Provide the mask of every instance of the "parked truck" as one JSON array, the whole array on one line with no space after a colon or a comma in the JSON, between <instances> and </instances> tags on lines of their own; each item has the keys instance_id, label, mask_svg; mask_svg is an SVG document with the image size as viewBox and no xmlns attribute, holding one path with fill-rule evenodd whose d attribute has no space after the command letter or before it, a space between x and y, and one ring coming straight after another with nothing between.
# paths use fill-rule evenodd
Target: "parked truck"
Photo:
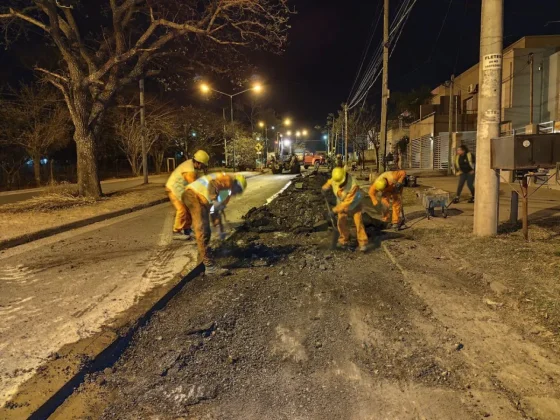
<instances>
[{"instance_id":1,"label":"parked truck","mask_svg":"<svg viewBox=\"0 0 560 420\"><path fill-rule=\"evenodd\" d=\"M310 152L305 152L304 154L303 161L303 165L305 169L307 169L311 166L317 167L321 165L325 165L326 163L326 158L324 154L319 154L318 152L314 153Z\"/></svg>"}]
</instances>

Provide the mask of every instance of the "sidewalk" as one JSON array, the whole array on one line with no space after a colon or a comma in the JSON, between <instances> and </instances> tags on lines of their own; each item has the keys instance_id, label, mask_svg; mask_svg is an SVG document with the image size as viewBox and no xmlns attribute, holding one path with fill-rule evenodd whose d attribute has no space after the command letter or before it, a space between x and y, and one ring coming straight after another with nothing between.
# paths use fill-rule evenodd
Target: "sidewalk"
<instances>
[{"instance_id":1,"label":"sidewalk","mask_svg":"<svg viewBox=\"0 0 560 420\"><path fill-rule=\"evenodd\" d=\"M87 225L166 202L168 198L163 186L168 174L157 177L152 177L150 184L128 188L115 192L109 197L105 197L98 201L90 202L77 200L64 208L51 210L41 210L40 205L35 208L31 205L26 209L25 201L13 203L4 206L0 205L0 250L23 244L28 242ZM240 172L248 178L261 174L257 172ZM19 207L14 211L13 206ZM136 179L141 182L141 178Z\"/></svg>"},{"instance_id":2,"label":"sidewalk","mask_svg":"<svg viewBox=\"0 0 560 420\"><path fill-rule=\"evenodd\" d=\"M552 217L560 213L560 191L549 189L543 187L536 191L536 188L530 186L529 191L530 196L529 201L529 218L534 220ZM451 197L453 197L457 188L457 178L453 176L444 177L420 178L418 181L421 186L439 188L450 192ZM519 191L518 185L511 186L502 182L500 185L499 206L499 220L502 222L508 221L510 216L510 204L512 187ZM461 210L460 219L471 218L474 216L474 205L466 203L469 192L465 184L463 191L462 203L451 207ZM522 211L521 206L523 202L519 198L519 217L521 217Z\"/></svg>"}]
</instances>

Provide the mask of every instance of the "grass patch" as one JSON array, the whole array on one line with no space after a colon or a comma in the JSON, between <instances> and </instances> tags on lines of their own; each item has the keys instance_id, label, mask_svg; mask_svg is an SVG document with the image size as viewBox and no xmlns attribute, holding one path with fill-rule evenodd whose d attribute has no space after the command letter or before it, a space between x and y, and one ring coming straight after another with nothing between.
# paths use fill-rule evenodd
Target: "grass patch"
<instances>
[{"instance_id":1,"label":"grass patch","mask_svg":"<svg viewBox=\"0 0 560 420\"><path fill-rule=\"evenodd\" d=\"M92 205L100 200L79 196L76 186L68 183L61 183L59 184L50 184L37 196L27 200L0 206L0 213L9 214L13 214L25 212L50 212L65 209Z\"/></svg>"}]
</instances>

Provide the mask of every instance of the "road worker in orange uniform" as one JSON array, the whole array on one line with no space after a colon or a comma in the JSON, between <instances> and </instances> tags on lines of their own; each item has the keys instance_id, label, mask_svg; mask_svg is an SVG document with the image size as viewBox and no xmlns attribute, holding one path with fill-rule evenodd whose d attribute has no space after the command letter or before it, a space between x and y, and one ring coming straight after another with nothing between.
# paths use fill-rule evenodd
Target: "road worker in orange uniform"
<instances>
[{"instance_id":1,"label":"road worker in orange uniform","mask_svg":"<svg viewBox=\"0 0 560 420\"><path fill-rule=\"evenodd\" d=\"M331 210L338 215L338 225L339 235L338 246L341 248L347 248L350 240L350 235L348 227L348 217L352 217L356 227L359 250L363 252L367 250L368 239L363 222L361 201L363 197L363 194L353 177L343 168L339 167L334 167L331 178L326 182L322 188L324 194L331 188L337 200L337 205Z\"/></svg>"},{"instance_id":2,"label":"road worker in orange uniform","mask_svg":"<svg viewBox=\"0 0 560 420\"><path fill-rule=\"evenodd\" d=\"M381 192L381 203L383 207L382 214L382 220L387 223L390 223L391 211L392 206L392 226L394 230L399 230L403 222L401 218L402 208L402 192L406 176L406 171L398 170L400 171L387 171L380 175L371 186L369 190L369 195L372 201L373 206L376 207L380 204L377 195Z\"/></svg>"},{"instance_id":3,"label":"road worker in orange uniform","mask_svg":"<svg viewBox=\"0 0 560 420\"><path fill-rule=\"evenodd\" d=\"M211 236L211 228L210 224L211 216L211 211L222 210L225 205L231 196L243 193L247 186L246 178L242 175L229 174L223 173L215 173L204 176L189 184L183 193L182 200L192 216L192 224L197 243L198 251L198 261L204 263L206 274L211 275L215 274L219 275L227 272L227 270L217 267L212 259L209 245ZM223 193L227 190L227 194Z\"/></svg>"},{"instance_id":4,"label":"road worker in orange uniform","mask_svg":"<svg viewBox=\"0 0 560 420\"><path fill-rule=\"evenodd\" d=\"M172 173L166 183L166 190L170 200L176 211L176 214L173 229L173 239L191 239L192 231L191 229L192 221L191 215L181 199L187 185L195 181L198 177L198 171L206 169L209 162L209 156L204 150L199 150L194 154L193 158L181 163Z\"/></svg>"}]
</instances>

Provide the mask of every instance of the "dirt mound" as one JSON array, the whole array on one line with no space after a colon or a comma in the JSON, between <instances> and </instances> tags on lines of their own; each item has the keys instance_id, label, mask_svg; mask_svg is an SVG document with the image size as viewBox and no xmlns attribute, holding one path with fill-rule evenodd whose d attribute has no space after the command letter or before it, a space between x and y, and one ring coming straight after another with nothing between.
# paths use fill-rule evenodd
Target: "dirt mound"
<instances>
[{"instance_id":1,"label":"dirt mound","mask_svg":"<svg viewBox=\"0 0 560 420\"><path fill-rule=\"evenodd\" d=\"M319 174L298 178L269 205L251 209L245 217L244 229L253 232L269 232L280 231L302 233L328 229L329 225L325 200L321 193L321 188L328 179L327 174ZM335 198L331 195L328 199L330 207L335 206Z\"/></svg>"}]
</instances>

